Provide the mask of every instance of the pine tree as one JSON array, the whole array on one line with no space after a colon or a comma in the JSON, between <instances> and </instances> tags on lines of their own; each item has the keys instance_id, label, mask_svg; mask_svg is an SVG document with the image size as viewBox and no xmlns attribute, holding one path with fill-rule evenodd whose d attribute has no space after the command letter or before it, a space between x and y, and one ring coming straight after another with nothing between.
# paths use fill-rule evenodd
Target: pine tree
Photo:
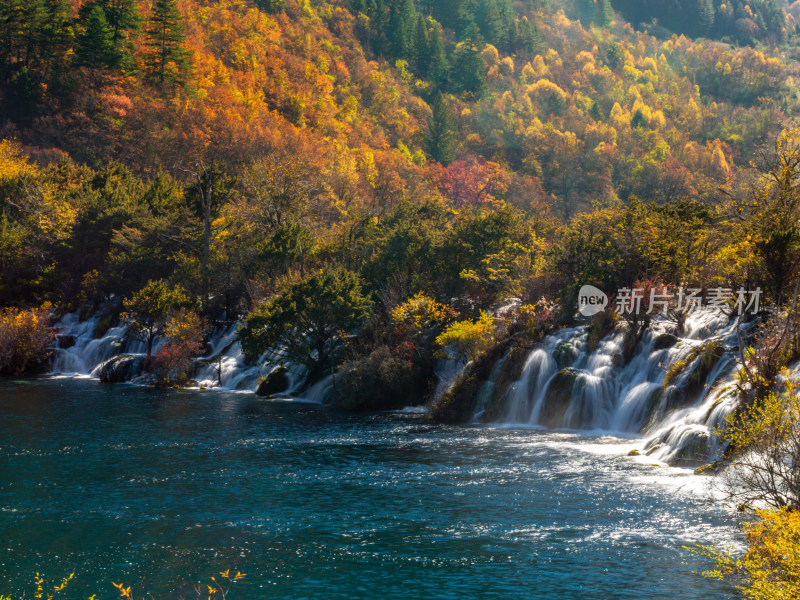
<instances>
[{"instance_id":1,"label":"pine tree","mask_svg":"<svg viewBox=\"0 0 800 600\"><path fill-rule=\"evenodd\" d=\"M135 0L99 0L105 12L107 20L113 32L113 42L116 48L121 50L122 45L128 41L125 38L127 33L138 29L140 24L140 16L137 10Z\"/></svg>"},{"instance_id":2,"label":"pine tree","mask_svg":"<svg viewBox=\"0 0 800 600\"><path fill-rule=\"evenodd\" d=\"M98 5L94 5L89 12L85 30L78 37L76 54L79 65L96 69L115 66L116 61L116 53L113 42L113 32L106 19L105 11Z\"/></svg>"},{"instance_id":3,"label":"pine tree","mask_svg":"<svg viewBox=\"0 0 800 600\"><path fill-rule=\"evenodd\" d=\"M599 27L607 27L613 19L613 11L609 0L596 0L594 24Z\"/></svg>"},{"instance_id":4,"label":"pine tree","mask_svg":"<svg viewBox=\"0 0 800 600\"><path fill-rule=\"evenodd\" d=\"M417 73L423 76L426 75L430 64L430 55L428 45L428 31L426 18L422 14L418 15L415 30L415 42L413 47Z\"/></svg>"},{"instance_id":5,"label":"pine tree","mask_svg":"<svg viewBox=\"0 0 800 600\"><path fill-rule=\"evenodd\" d=\"M267 13L274 14L285 10L286 5L285 0L256 0L256 5L262 10Z\"/></svg>"},{"instance_id":6,"label":"pine tree","mask_svg":"<svg viewBox=\"0 0 800 600\"><path fill-rule=\"evenodd\" d=\"M544 40L537 26L529 21L527 17L523 16L520 20L515 21L513 33L511 37L510 48L511 52L517 54L525 54L531 56L542 53L544 49Z\"/></svg>"},{"instance_id":7,"label":"pine tree","mask_svg":"<svg viewBox=\"0 0 800 600\"><path fill-rule=\"evenodd\" d=\"M46 25L43 29L43 50L44 62L57 71L64 68L65 56L72 45L73 40L72 21L70 17L71 8L69 0L54 0L49 6Z\"/></svg>"},{"instance_id":8,"label":"pine tree","mask_svg":"<svg viewBox=\"0 0 800 600\"><path fill-rule=\"evenodd\" d=\"M595 14L595 4L594 0L576 0L575 5L576 15L583 25L586 26L590 25Z\"/></svg>"},{"instance_id":9,"label":"pine tree","mask_svg":"<svg viewBox=\"0 0 800 600\"><path fill-rule=\"evenodd\" d=\"M28 124L32 119L35 113L32 107L35 106L39 99L37 95L38 86L33 75L27 67L23 66L19 71L12 76L5 90L4 106L3 107L6 113L10 118L18 123Z\"/></svg>"},{"instance_id":10,"label":"pine tree","mask_svg":"<svg viewBox=\"0 0 800 600\"><path fill-rule=\"evenodd\" d=\"M697 0L697 10L698 20L697 24L701 35L708 34L713 24L715 15L714 8L711 0Z\"/></svg>"},{"instance_id":11,"label":"pine tree","mask_svg":"<svg viewBox=\"0 0 800 600\"><path fill-rule=\"evenodd\" d=\"M478 97L484 92L486 69L481 53L484 43L477 29L474 25L466 31L467 36L465 40L457 46L453 57L452 74L451 81L457 90Z\"/></svg>"},{"instance_id":12,"label":"pine tree","mask_svg":"<svg viewBox=\"0 0 800 600\"><path fill-rule=\"evenodd\" d=\"M181 15L177 7L177 0L156 0L147 29L147 44L150 49L150 53L145 62L148 73L148 78L153 82L162 87L169 85L182 84L188 68L187 52L183 45L185 38Z\"/></svg>"},{"instance_id":13,"label":"pine tree","mask_svg":"<svg viewBox=\"0 0 800 600\"><path fill-rule=\"evenodd\" d=\"M41 51L46 41L42 35L44 30L47 19L47 7L44 0L30 0L23 3L24 9L24 21L23 38L22 42L24 47L23 59L22 62L24 66L32 67L41 56Z\"/></svg>"},{"instance_id":14,"label":"pine tree","mask_svg":"<svg viewBox=\"0 0 800 600\"><path fill-rule=\"evenodd\" d=\"M449 106L440 93L434 102L433 109L426 136L427 153L430 159L437 161L445 166L449 165L454 159L453 143L454 139L455 125Z\"/></svg>"},{"instance_id":15,"label":"pine tree","mask_svg":"<svg viewBox=\"0 0 800 600\"><path fill-rule=\"evenodd\" d=\"M411 55L412 41L416 19L416 12L414 7L413 0L394 0L391 6L388 28L388 36L391 47L392 55L397 58L406 58Z\"/></svg>"},{"instance_id":16,"label":"pine tree","mask_svg":"<svg viewBox=\"0 0 800 600\"><path fill-rule=\"evenodd\" d=\"M130 34L139 29L140 17L134 0L92 0L81 7L79 14L81 21L90 21L92 12L97 8L102 9L106 24L111 33L111 39L112 51L106 63L106 67L122 70L128 70L133 68L133 44L130 38Z\"/></svg>"},{"instance_id":17,"label":"pine tree","mask_svg":"<svg viewBox=\"0 0 800 600\"><path fill-rule=\"evenodd\" d=\"M375 53L381 55L386 53L388 49L388 43L386 33L388 29L388 16L384 0L370 0L368 7L368 15L370 19L371 27L373 33L372 48Z\"/></svg>"},{"instance_id":18,"label":"pine tree","mask_svg":"<svg viewBox=\"0 0 800 600\"><path fill-rule=\"evenodd\" d=\"M503 9L499 4L497 0L482 0L476 12L476 17L477 23L482 34L489 42L495 45L503 45L502 41L504 37L503 24Z\"/></svg>"},{"instance_id":19,"label":"pine tree","mask_svg":"<svg viewBox=\"0 0 800 600\"><path fill-rule=\"evenodd\" d=\"M435 23L433 28L429 37L428 49L429 57L426 75L429 80L437 85L445 82L449 66L445 52L444 45L439 25Z\"/></svg>"}]
</instances>

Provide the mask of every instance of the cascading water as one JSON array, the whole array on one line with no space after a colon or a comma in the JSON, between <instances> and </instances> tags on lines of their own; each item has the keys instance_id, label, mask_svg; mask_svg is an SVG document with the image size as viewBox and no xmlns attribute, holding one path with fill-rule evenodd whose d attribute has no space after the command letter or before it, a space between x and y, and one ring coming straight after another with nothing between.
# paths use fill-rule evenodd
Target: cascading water
<instances>
[{"instance_id":1,"label":"cascading water","mask_svg":"<svg viewBox=\"0 0 800 600\"><path fill-rule=\"evenodd\" d=\"M88 319L80 321L78 312L65 315L54 327L58 334L58 343L51 367L51 373L57 375L99 377L105 367L115 362L123 363L126 358L132 364L141 361L146 352L145 344L129 335L128 327L122 326L110 327L103 333L104 312L100 311ZM199 388L257 392L260 383L282 364L282 353L278 350L270 350L261 357L255 366L248 364L236 336L240 323L236 322L229 325L217 327L208 338L208 350L204 356L196 360L196 370L194 378ZM284 395L312 402L323 402L332 390L331 378L327 377L300 393L306 378L306 369L296 365L288 365L286 372L288 383ZM141 373L136 368L130 367L124 378L136 382ZM155 339L153 350L157 352L162 340Z\"/></svg>"},{"instance_id":2,"label":"cascading water","mask_svg":"<svg viewBox=\"0 0 800 600\"><path fill-rule=\"evenodd\" d=\"M495 364L478 392L476 420L494 419L503 424L602 431L645 436L644 451L667 463L714 454L711 430L732 410L737 398L729 376L735 368L736 322L719 313L704 310L687 318L681 338L676 335L674 323L656 320L626 353L626 331L619 326L589 351L587 326L561 330L549 336L527 355L518 378L510 384L498 384L508 363L508 354ZM140 360L146 350L144 344L130 336L125 326L104 327L102 312L82 322L76 313L66 315L56 326L61 333L51 372L72 375L99 376L104 367L117 359ZM207 355L197 360L195 379L199 387L255 392L262 381L283 363L280 351L267 352L255 366L247 364L235 334L239 323L217 328L210 337ZM301 395L303 400L321 402L329 396L336 381L329 375L299 394L307 376L303 367L288 368L286 397ZM441 396L463 370L464 365L455 361L440 361L436 396ZM499 400L504 408L499 415L488 408Z\"/></svg>"},{"instance_id":3,"label":"cascading water","mask_svg":"<svg viewBox=\"0 0 800 600\"><path fill-rule=\"evenodd\" d=\"M587 327L565 329L549 336L528 354L519 378L502 391L501 405L505 407L499 422L504 424L601 431L645 436L644 451L665 462L708 459L716 451L710 431L735 407L735 389L730 380L736 364L734 354L737 350L736 321L719 312L703 311L692 314L684 324L682 336L678 337L675 323L656 319L632 347L626 343L627 329L618 326L590 352L587 346Z\"/></svg>"}]
</instances>

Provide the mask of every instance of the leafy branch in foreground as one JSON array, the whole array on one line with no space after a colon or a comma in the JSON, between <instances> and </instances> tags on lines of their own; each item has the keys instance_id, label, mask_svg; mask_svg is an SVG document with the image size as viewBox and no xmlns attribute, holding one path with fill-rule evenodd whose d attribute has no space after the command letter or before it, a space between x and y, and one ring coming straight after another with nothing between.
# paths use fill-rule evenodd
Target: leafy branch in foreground
<instances>
[{"instance_id":1,"label":"leafy branch in foreground","mask_svg":"<svg viewBox=\"0 0 800 600\"><path fill-rule=\"evenodd\" d=\"M783 391L773 391L762 399L755 399L752 404L733 413L727 418L717 433L723 441L729 444L729 461L720 478L720 486L728 498L742 505L765 505L775 508L800 506L800 395L794 382L788 380Z\"/></svg>"},{"instance_id":2,"label":"leafy branch in foreground","mask_svg":"<svg viewBox=\"0 0 800 600\"><path fill-rule=\"evenodd\" d=\"M196 593L196 600L200 600L205 597L209 600L221 599L226 600L233 585L245 578L246 574L239 571L232 573L230 568L219 573L219 580L213 575L210 579L211 583L204 586L198 585L193 586ZM33 581L35 586L33 597L37 600L51 600L66 588L75 576L74 572L62 580L60 584L54 585L52 593L48 591L44 578L37 571ZM132 586L127 586L123 583L110 582L119 591L121 599L128 600L157 600L151 593L135 592ZM11 596L0 594L0 600L13 600ZM88 600L95 600L97 594L93 594ZM180 600L185 600L183 596L179 596ZM25 598L24 592L21 598Z\"/></svg>"},{"instance_id":3,"label":"leafy branch in foreground","mask_svg":"<svg viewBox=\"0 0 800 600\"><path fill-rule=\"evenodd\" d=\"M701 547L697 552L716 561L718 568L702 573L706 577L719 579L730 578L738 582L737 587L748 600L796 600L800 592L800 511L785 506L783 509L756 511L760 521L743 525L748 548L743 556L735 558L726 551L716 547Z\"/></svg>"},{"instance_id":4,"label":"leafy branch in foreground","mask_svg":"<svg viewBox=\"0 0 800 600\"><path fill-rule=\"evenodd\" d=\"M771 508L754 510L759 520L743 526L748 549L738 558L718 546L697 548L693 550L716 561L717 568L702 574L707 577L732 579L745 597L751 600L796 600L800 595L800 489L800 397L795 383L788 379L782 389L774 385L773 391L730 415L717 433L728 446L727 464L720 476L720 486L729 499L738 502L741 509L754 505Z\"/></svg>"}]
</instances>

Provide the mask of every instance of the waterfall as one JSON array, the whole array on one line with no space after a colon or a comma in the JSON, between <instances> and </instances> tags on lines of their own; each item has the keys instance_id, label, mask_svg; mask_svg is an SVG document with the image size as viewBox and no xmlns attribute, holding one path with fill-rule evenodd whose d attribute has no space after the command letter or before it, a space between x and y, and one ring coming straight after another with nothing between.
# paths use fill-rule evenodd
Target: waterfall
<instances>
[{"instance_id":1,"label":"waterfall","mask_svg":"<svg viewBox=\"0 0 800 600\"><path fill-rule=\"evenodd\" d=\"M78 312L66 314L53 328L58 332L56 350L49 370L52 375L99 377L104 366L121 359L140 360L146 353L146 345L129 335L128 327L122 326L109 327L104 332L103 321L109 317L101 310L89 318L81 322ZM248 365L236 335L240 324L236 322L225 326L219 326L209 335L208 350L204 356L196 359L194 379L198 388L255 392L263 380L284 363L283 350L271 349L259 358L256 365ZM332 389L330 376L310 388L304 393L300 392L307 376L306 368L288 363L286 370L288 386L284 393L288 397L295 397L312 402L323 402ZM154 343L155 352L163 340L157 338ZM137 382L136 370L132 370L132 381Z\"/></svg>"},{"instance_id":2,"label":"waterfall","mask_svg":"<svg viewBox=\"0 0 800 600\"><path fill-rule=\"evenodd\" d=\"M521 425L608 432L616 434L643 436L644 451L665 463L709 459L716 451L711 433L736 404L735 388L731 381L735 370L737 346L736 321L717 311L697 311L687 319L681 336L676 335L674 324L664 319L655 319L631 348L626 327L618 326L590 351L588 347L588 327L582 326L561 330L547 337L529 353L516 380L500 392L504 411L497 421L507 426Z\"/></svg>"},{"instance_id":3,"label":"waterfall","mask_svg":"<svg viewBox=\"0 0 800 600\"><path fill-rule=\"evenodd\" d=\"M109 327L106 332L97 338L98 328L104 316L99 312L83 322L79 321L79 314L76 312L65 315L53 328L59 332L57 346L51 367L52 374L71 375L93 375L110 359L121 354L144 354L147 350L143 343L128 337L126 326Z\"/></svg>"}]
</instances>

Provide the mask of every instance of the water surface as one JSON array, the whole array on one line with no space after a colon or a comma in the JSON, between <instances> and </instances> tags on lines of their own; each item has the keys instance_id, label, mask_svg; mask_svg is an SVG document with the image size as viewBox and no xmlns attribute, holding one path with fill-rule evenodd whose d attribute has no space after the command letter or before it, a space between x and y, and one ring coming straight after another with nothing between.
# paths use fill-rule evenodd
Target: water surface
<instances>
[{"instance_id":1,"label":"water surface","mask_svg":"<svg viewBox=\"0 0 800 600\"><path fill-rule=\"evenodd\" d=\"M417 413L342 415L317 405L262 400L250 394L155 390L125 385L106 386L93 380L53 379L32 381L0 380L0 594L21 594L38 570L51 581L75 571L76 578L58 598L117 597L111 582L125 581L163 598L195 597L188 584L206 579L229 567L249 574L229 593L230 600L264 598L286 599L415 598L662 599L734 597L731 588L695 574L710 565L681 546L739 540L732 514L707 500L700 477L625 457L635 440L520 429L436 426Z\"/></svg>"}]
</instances>

